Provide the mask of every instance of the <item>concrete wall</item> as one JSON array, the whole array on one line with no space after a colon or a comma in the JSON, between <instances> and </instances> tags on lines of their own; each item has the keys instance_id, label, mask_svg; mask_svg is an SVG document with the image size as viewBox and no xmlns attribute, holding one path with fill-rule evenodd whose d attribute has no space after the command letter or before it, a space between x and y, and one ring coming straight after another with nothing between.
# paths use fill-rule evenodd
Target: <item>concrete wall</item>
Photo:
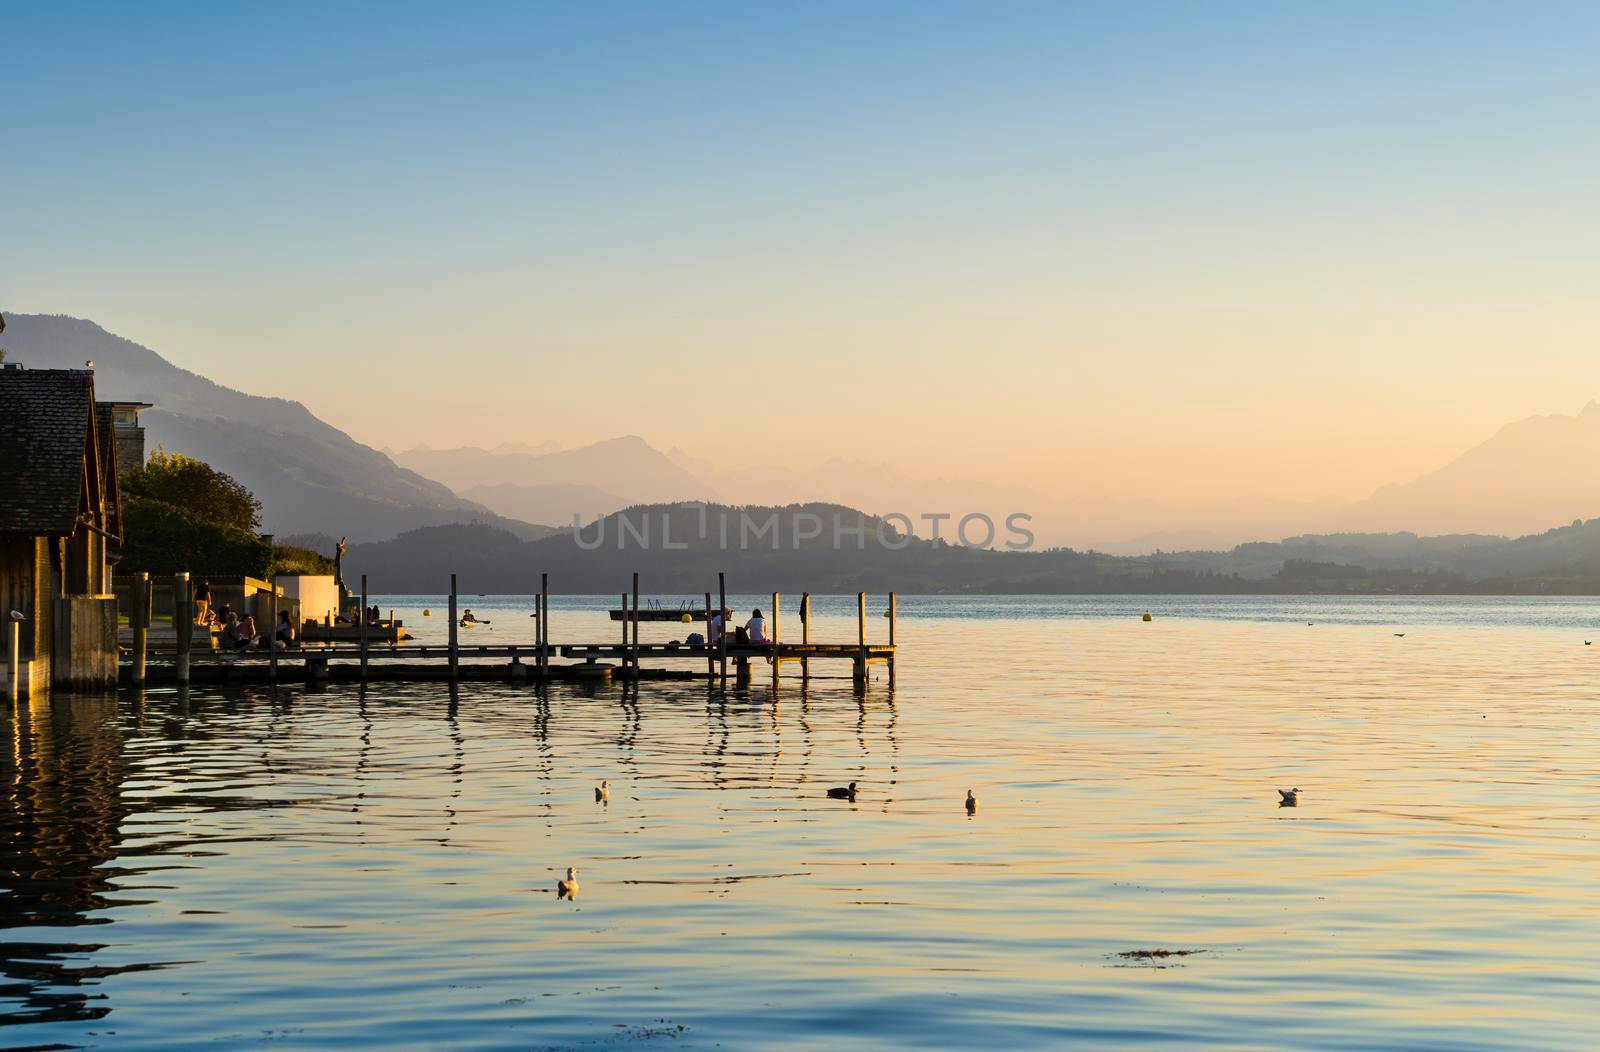
<instances>
[{"instance_id":1,"label":"concrete wall","mask_svg":"<svg viewBox=\"0 0 1600 1052\"><path fill-rule=\"evenodd\" d=\"M52 683L58 687L72 689L116 687L118 671L117 638L117 601L115 595L74 595L54 600L54 642L51 673Z\"/></svg>"},{"instance_id":2,"label":"concrete wall","mask_svg":"<svg viewBox=\"0 0 1600 1052\"><path fill-rule=\"evenodd\" d=\"M297 598L299 602L299 614L302 619L322 622L325 617L332 618L338 616L338 593L333 575L279 576L277 581L285 597Z\"/></svg>"}]
</instances>

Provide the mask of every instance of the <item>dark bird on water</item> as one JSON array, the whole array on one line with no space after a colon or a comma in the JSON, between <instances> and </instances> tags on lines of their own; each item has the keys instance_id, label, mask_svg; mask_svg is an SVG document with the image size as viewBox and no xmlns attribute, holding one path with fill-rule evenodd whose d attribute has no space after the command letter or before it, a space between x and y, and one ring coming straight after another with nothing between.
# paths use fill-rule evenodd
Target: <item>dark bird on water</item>
<instances>
[{"instance_id":1,"label":"dark bird on water","mask_svg":"<svg viewBox=\"0 0 1600 1052\"><path fill-rule=\"evenodd\" d=\"M965 802L966 811L970 814L975 813L978 807L978 802L974 794L972 789L969 788Z\"/></svg>"},{"instance_id":2,"label":"dark bird on water","mask_svg":"<svg viewBox=\"0 0 1600 1052\"><path fill-rule=\"evenodd\" d=\"M828 789L827 794L828 798L854 800L857 792L857 782L851 782L848 787L835 787Z\"/></svg>"},{"instance_id":3,"label":"dark bird on water","mask_svg":"<svg viewBox=\"0 0 1600 1052\"><path fill-rule=\"evenodd\" d=\"M1280 806L1298 806L1300 791L1298 787L1288 790L1279 789L1280 798Z\"/></svg>"},{"instance_id":4,"label":"dark bird on water","mask_svg":"<svg viewBox=\"0 0 1600 1052\"><path fill-rule=\"evenodd\" d=\"M1405 635L1405 633L1394 633L1395 638L1403 638Z\"/></svg>"}]
</instances>

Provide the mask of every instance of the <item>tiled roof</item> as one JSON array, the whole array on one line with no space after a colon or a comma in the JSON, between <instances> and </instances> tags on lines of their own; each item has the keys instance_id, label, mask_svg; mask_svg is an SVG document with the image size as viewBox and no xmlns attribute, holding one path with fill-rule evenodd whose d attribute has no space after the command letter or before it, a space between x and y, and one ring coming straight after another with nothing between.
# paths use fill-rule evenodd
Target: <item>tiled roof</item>
<instances>
[{"instance_id":1,"label":"tiled roof","mask_svg":"<svg viewBox=\"0 0 1600 1052\"><path fill-rule=\"evenodd\" d=\"M85 448L90 426L89 412L93 404L93 374L86 370L0 369L0 531L38 535L61 535L73 533L82 495Z\"/></svg>"}]
</instances>

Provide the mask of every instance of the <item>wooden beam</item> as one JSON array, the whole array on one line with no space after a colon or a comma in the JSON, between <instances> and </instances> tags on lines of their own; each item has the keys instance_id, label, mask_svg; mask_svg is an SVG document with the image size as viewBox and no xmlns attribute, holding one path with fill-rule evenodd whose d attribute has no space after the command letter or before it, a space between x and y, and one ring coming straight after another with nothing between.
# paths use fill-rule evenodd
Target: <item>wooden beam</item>
<instances>
[{"instance_id":1,"label":"wooden beam","mask_svg":"<svg viewBox=\"0 0 1600 1052\"><path fill-rule=\"evenodd\" d=\"M174 576L174 626L176 639L175 678L180 685L187 685L190 681L192 637L195 624L192 584L189 572L181 572Z\"/></svg>"},{"instance_id":2,"label":"wooden beam","mask_svg":"<svg viewBox=\"0 0 1600 1052\"><path fill-rule=\"evenodd\" d=\"M449 620L448 635L449 657L449 677L453 681L459 677L459 656L457 594L457 575L453 573L450 576L450 590L448 600Z\"/></svg>"},{"instance_id":3,"label":"wooden beam","mask_svg":"<svg viewBox=\"0 0 1600 1052\"><path fill-rule=\"evenodd\" d=\"M360 664L360 678L364 683L367 679L369 642L368 630L368 575L364 573L361 576L361 608L359 634Z\"/></svg>"}]
</instances>

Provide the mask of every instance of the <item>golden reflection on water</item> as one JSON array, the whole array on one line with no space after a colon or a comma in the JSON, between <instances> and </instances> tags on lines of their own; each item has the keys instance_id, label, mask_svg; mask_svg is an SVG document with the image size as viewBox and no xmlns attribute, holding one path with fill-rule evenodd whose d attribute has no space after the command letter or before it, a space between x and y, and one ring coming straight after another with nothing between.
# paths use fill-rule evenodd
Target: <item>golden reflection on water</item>
<instances>
[{"instance_id":1,"label":"golden reflection on water","mask_svg":"<svg viewBox=\"0 0 1600 1052\"><path fill-rule=\"evenodd\" d=\"M36 703L9 720L8 867L22 892L7 895L6 996L23 1041L75 1040L114 1022L120 1046L160 1048L176 1031L191 1040L461 1047L606 1044L670 1029L674 1047L1045 1046L1158 1042L1285 1047L1584 1047L1599 987L1600 891L1596 891L1597 655L1571 632L1531 628L1343 626L1186 620L904 620L898 689L828 679L723 693L698 682L585 691L472 684L173 693ZM578 866L582 894L558 901L556 877ZM855 802L826 799L827 786L861 783ZM851 618L818 621L829 639L854 632ZM1304 790L1298 808L1278 808L1278 787ZM64 929L99 922L93 944ZM42 943L68 944L40 966Z\"/></svg>"}]
</instances>

